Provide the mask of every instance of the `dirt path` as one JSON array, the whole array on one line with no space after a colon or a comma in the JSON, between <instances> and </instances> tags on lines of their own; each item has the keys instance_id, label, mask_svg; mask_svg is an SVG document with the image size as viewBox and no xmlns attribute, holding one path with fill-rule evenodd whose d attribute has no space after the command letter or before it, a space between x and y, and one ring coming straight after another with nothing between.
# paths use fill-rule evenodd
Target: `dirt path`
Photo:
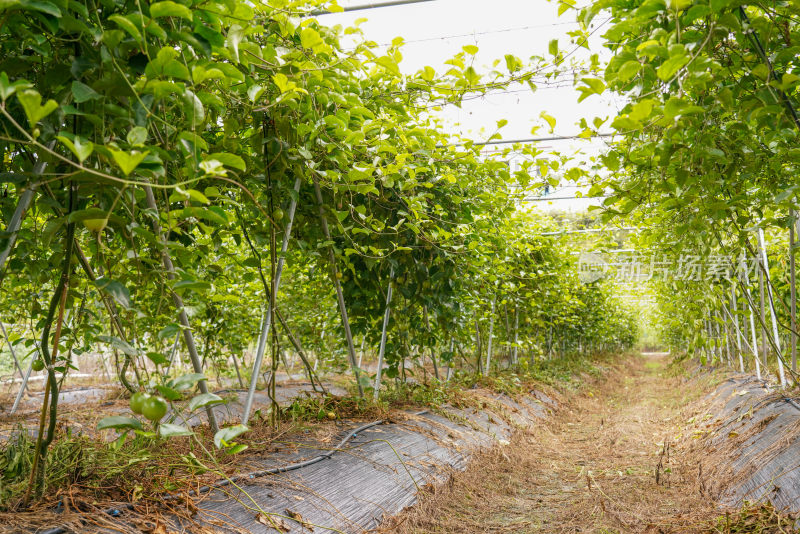
<instances>
[{"instance_id":1,"label":"dirt path","mask_svg":"<svg viewBox=\"0 0 800 534\"><path fill-rule=\"evenodd\" d=\"M428 492L414 508L403 515L386 531L411 533L580 532L706 532L715 525L719 513L701 493L697 480L697 465L684 448L692 437L681 437L682 426L690 416L685 407L698 396L698 387L692 388L668 372L669 357L662 354L646 354L618 362L602 381L590 384L573 395L552 421L530 432L518 434L511 444L480 455L466 473L458 473L450 483Z\"/></svg>"}]
</instances>

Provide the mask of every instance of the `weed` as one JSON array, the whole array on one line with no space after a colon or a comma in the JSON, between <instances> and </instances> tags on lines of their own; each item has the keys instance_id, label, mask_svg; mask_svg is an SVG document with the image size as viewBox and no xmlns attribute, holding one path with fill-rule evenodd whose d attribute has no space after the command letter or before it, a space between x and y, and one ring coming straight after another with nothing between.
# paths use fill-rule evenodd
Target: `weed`
<instances>
[{"instance_id":1,"label":"weed","mask_svg":"<svg viewBox=\"0 0 800 534\"><path fill-rule=\"evenodd\" d=\"M798 519L796 516L780 512L770 503L746 503L739 511L729 512L719 517L711 527L702 531L707 534L741 534L748 533L771 534L781 534L795 531L795 525Z\"/></svg>"}]
</instances>

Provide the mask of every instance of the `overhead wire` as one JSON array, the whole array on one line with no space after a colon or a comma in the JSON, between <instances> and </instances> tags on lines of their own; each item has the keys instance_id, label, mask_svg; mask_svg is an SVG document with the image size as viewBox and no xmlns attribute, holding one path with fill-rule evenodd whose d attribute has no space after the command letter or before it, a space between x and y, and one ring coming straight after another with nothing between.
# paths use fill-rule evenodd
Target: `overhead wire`
<instances>
[{"instance_id":1,"label":"overhead wire","mask_svg":"<svg viewBox=\"0 0 800 534\"><path fill-rule=\"evenodd\" d=\"M545 24L521 26L474 32L441 36L437 36L415 39L404 40L397 44L400 46L452 39L490 35L535 29L579 24L575 21L564 22ZM376 43L378 47L393 46L394 42L387 42L385 43ZM358 47L348 47L343 50L352 50Z\"/></svg>"}]
</instances>

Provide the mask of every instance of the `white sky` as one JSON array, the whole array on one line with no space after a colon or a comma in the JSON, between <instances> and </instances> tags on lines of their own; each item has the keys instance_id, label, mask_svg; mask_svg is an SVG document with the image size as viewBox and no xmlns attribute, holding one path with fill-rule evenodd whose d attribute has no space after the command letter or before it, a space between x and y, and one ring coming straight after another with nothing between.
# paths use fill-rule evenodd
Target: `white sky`
<instances>
[{"instance_id":1,"label":"white sky","mask_svg":"<svg viewBox=\"0 0 800 534\"><path fill-rule=\"evenodd\" d=\"M560 50L571 51L575 46L566 32L578 28L573 10L557 17L557 3L544 0L436 0L431 2L323 15L317 17L322 24L352 26L359 17L369 19L361 25L365 38L383 44L400 35L407 41L402 50L404 58L400 65L401 71L410 74L425 66L433 67L440 74L450 68L443 63L470 43L479 47L474 66L478 72L488 72L494 60L513 53L524 61L534 55L549 57L548 42L558 38ZM620 100L609 95L594 95L577 104L579 93L568 84L560 83L558 88L542 86L534 93L520 85L508 92L499 92L465 102L461 109L450 105L440 113L448 130L478 140L485 139L495 131L497 120L506 119L509 123L500 131L504 139L577 135L581 130L577 124L583 116L591 123L594 117L613 117L621 104ZM590 140L548 142L541 145L565 151L581 149L593 155L604 145L601 139ZM537 208L582 211L595 200L536 202ZM590 53L600 53L601 64L607 56L601 46L604 28L600 28L589 41ZM558 120L553 135L539 115L544 110ZM340 0L339 5L346 6L370 4L369 0ZM573 197L577 188L569 187L551 195ZM589 51L580 48L572 57L588 59ZM594 28L608 18L601 14L594 20ZM531 135L531 127L542 126L535 135ZM600 131L612 131L606 123ZM500 70L506 70L502 61Z\"/></svg>"}]
</instances>

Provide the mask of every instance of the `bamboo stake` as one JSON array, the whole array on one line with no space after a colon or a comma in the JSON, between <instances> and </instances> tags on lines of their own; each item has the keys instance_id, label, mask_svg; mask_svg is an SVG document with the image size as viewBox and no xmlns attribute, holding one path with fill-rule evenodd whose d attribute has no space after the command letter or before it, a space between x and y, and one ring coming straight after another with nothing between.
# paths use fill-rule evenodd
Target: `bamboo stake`
<instances>
[{"instance_id":1,"label":"bamboo stake","mask_svg":"<svg viewBox=\"0 0 800 534\"><path fill-rule=\"evenodd\" d=\"M496 296L493 296L491 307L491 312L489 330L488 334L486 363L484 371L484 376L488 376L490 369L492 353L493 331L495 316L496 300Z\"/></svg>"},{"instance_id":2,"label":"bamboo stake","mask_svg":"<svg viewBox=\"0 0 800 534\"><path fill-rule=\"evenodd\" d=\"M749 305L749 315L750 329L752 344L752 348L756 369L757 378L760 380L762 378L761 373L761 368L758 351L756 328L755 327L754 306L748 285L743 283L744 290L744 294Z\"/></svg>"},{"instance_id":3,"label":"bamboo stake","mask_svg":"<svg viewBox=\"0 0 800 534\"><path fill-rule=\"evenodd\" d=\"M39 184L33 183L25 189L20 197L15 210L6 228L5 232L8 236L6 245L0 253L0 273L2 273L6 262L13 248L24 217L33 200ZM33 166L32 173L33 177L40 177L45 171L47 164L45 161L39 161ZM48 150L52 149L55 144L55 139L48 144Z\"/></svg>"},{"instance_id":4,"label":"bamboo stake","mask_svg":"<svg viewBox=\"0 0 800 534\"><path fill-rule=\"evenodd\" d=\"M262 366L272 321L272 307L268 302L261 324L261 329L247 396L244 404L241 421L243 425L247 424L251 412L261 367ZM298 176L295 181L293 189L295 193L291 198L288 210L288 221L285 229L281 247L281 254L277 261L275 269L275 276L271 290L270 300L276 300L280 285L282 272L285 261L285 253L287 249L297 205L297 198L302 180Z\"/></svg>"},{"instance_id":5,"label":"bamboo stake","mask_svg":"<svg viewBox=\"0 0 800 534\"><path fill-rule=\"evenodd\" d=\"M450 346L450 358L447 364L447 370L446 375L445 382L449 382L451 378L452 374L453 363L454 353L454 338L451 337Z\"/></svg>"},{"instance_id":6,"label":"bamboo stake","mask_svg":"<svg viewBox=\"0 0 800 534\"><path fill-rule=\"evenodd\" d=\"M354 344L347 312L342 290L338 275L335 253L333 247L329 246L328 248L331 273L335 288L342 321L345 333L351 367L355 377L360 398L364 396L363 386L360 377L360 370L357 365ZM330 242L331 237L326 217L320 188L318 179L315 176L313 180L316 199L318 203L319 216L324 237Z\"/></svg>"},{"instance_id":7,"label":"bamboo stake","mask_svg":"<svg viewBox=\"0 0 800 534\"><path fill-rule=\"evenodd\" d=\"M519 339L518 335L519 327L519 318L518 309L515 305L515 314L514 337L514 344L512 352L512 360L515 365L518 363L518 347Z\"/></svg>"},{"instance_id":8,"label":"bamboo stake","mask_svg":"<svg viewBox=\"0 0 800 534\"><path fill-rule=\"evenodd\" d=\"M439 381L440 377L437 361L435 354L435 347L430 347L430 356L436 380ZM431 330L428 314L426 306L423 306L423 317L427 332L430 334ZM424 347L421 351L422 357L423 369L424 371Z\"/></svg>"},{"instance_id":9,"label":"bamboo stake","mask_svg":"<svg viewBox=\"0 0 800 534\"><path fill-rule=\"evenodd\" d=\"M24 392L26 388L29 378L32 372L32 367L35 357L32 357L28 368L23 378L23 381L13 404L10 414L13 415L17 410Z\"/></svg>"},{"instance_id":10,"label":"bamboo stake","mask_svg":"<svg viewBox=\"0 0 800 534\"><path fill-rule=\"evenodd\" d=\"M381 337L379 347L377 368L374 386L373 400L377 402L379 398L379 392L381 384L381 378L386 342L388 325L390 317L390 306L393 288L394 268L390 268L389 282L387 292L385 311L383 321Z\"/></svg>"},{"instance_id":11,"label":"bamboo stake","mask_svg":"<svg viewBox=\"0 0 800 534\"><path fill-rule=\"evenodd\" d=\"M766 329L765 299L764 296L764 281L762 268L758 267L759 295L759 308L761 328L762 354L764 365L767 365L768 359L768 347ZM760 266L760 257L756 258Z\"/></svg>"},{"instance_id":12,"label":"bamboo stake","mask_svg":"<svg viewBox=\"0 0 800 534\"><path fill-rule=\"evenodd\" d=\"M313 389L317 391L314 378L314 372L306 355L304 350L295 336L277 307L275 308L275 314L278 319L291 343L297 352L307 372ZM323 394L327 394L327 392L319 377L317 375L317 382Z\"/></svg>"},{"instance_id":13,"label":"bamboo stake","mask_svg":"<svg viewBox=\"0 0 800 534\"><path fill-rule=\"evenodd\" d=\"M763 264L763 269L767 284L767 291L769 299L771 320L773 333L774 342L776 347L780 382L782 389L786 387L787 383L785 375L779 335L777 321L771 284L763 229L759 228L758 233L759 243Z\"/></svg>"},{"instance_id":14,"label":"bamboo stake","mask_svg":"<svg viewBox=\"0 0 800 534\"><path fill-rule=\"evenodd\" d=\"M25 376L18 359L17 358L13 347L7 333L4 323L0 320L0 329L9 348L15 367L23 380L23 388L26 387L26 383Z\"/></svg>"},{"instance_id":15,"label":"bamboo stake","mask_svg":"<svg viewBox=\"0 0 800 534\"><path fill-rule=\"evenodd\" d=\"M238 360L235 354L231 354L231 357L233 361L237 378L239 385L240 388L244 388L244 382L243 382L238 363Z\"/></svg>"},{"instance_id":16,"label":"bamboo stake","mask_svg":"<svg viewBox=\"0 0 800 534\"><path fill-rule=\"evenodd\" d=\"M744 362L742 351L742 335L739 328L738 305L738 298L736 294L735 284L731 283L731 302L733 310L733 320L736 332L737 348L739 362L740 372L745 373Z\"/></svg>"},{"instance_id":17,"label":"bamboo stake","mask_svg":"<svg viewBox=\"0 0 800 534\"><path fill-rule=\"evenodd\" d=\"M796 283L795 246L795 226L797 223L796 212L791 209L790 214L792 221L789 230L789 252L790 274L790 312L791 330L790 334L791 352L791 363L792 371L797 372L797 328Z\"/></svg>"},{"instance_id":18,"label":"bamboo stake","mask_svg":"<svg viewBox=\"0 0 800 534\"><path fill-rule=\"evenodd\" d=\"M752 348L750 344L747 340L746 332L740 332L738 323L733 324L736 328L737 333L741 336L742 341L746 347L747 349L752 351ZM726 308L724 311L730 315L730 313ZM742 359L740 353L740 363Z\"/></svg>"},{"instance_id":19,"label":"bamboo stake","mask_svg":"<svg viewBox=\"0 0 800 534\"><path fill-rule=\"evenodd\" d=\"M363 357L364 353L365 341L366 336L362 336L362 339L359 352L357 365L360 369L362 367Z\"/></svg>"},{"instance_id":20,"label":"bamboo stake","mask_svg":"<svg viewBox=\"0 0 800 534\"><path fill-rule=\"evenodd\" d=\"M171 291L173 302L179 313L179 321L182 327L185 344L196 373L203 374L202 364L200 360L182 298L175 291ZM165 240L161 230L158 207L151 187L146 185L144 189L148 207L155 212L152 224L154 233L163 246L162 253L162 263L166 272L167 279L171 281L176 278L174 265L167 249ZM219 429L215 415L211 406L206 406L206 411L212 432L216 433ZM208 394L207 379L198 381L198 386L202 394Z\"/></svg>"},{"instance_id":21,"label":"bamboo stake","mask_svg":"<svg viewBox=\"0 0 800 534\"><path fill-rule=\"evenodd\" d=\"M730 330L728 321L725 318L724 323L724 341L726 356L727 363L728 367L732 367L732 359L730 343ZM719 317L719 313L716 313L721 321L723 317Z\"/></svg>"},{"instance_id":22,"label":"bamboo stake","mask_svg":"<svg viewBox=\"0 0 800 534\"><path fill-rule=\"evenodd\" d=\"M167 366L166 373L167 375L171 369L175 359L180 338L180 332L176 336L170 352L170 358Z\"/></svg>"}]
</instances>

